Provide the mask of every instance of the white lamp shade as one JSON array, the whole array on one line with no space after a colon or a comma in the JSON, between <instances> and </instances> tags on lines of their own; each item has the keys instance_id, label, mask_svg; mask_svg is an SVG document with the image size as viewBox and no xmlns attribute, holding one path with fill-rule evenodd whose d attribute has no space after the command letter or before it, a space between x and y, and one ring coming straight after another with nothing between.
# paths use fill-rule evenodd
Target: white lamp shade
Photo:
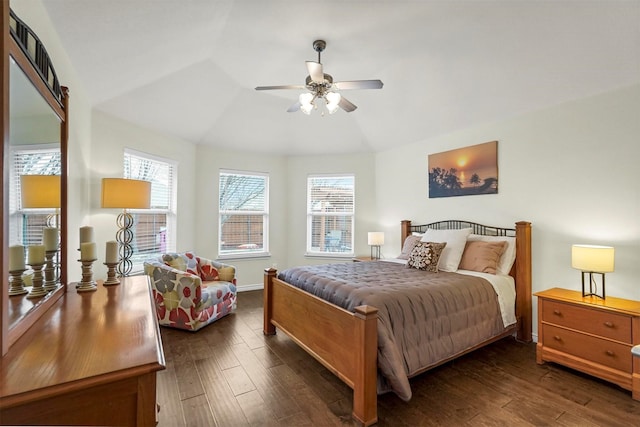
<instances>
[{"instance_id":1,"label":"white lamp shade","mask_svg":"<svg viewBox=\"0 0 640 427\"><path fill-rule=\"evenodd\" d=\"M61 204L60 198L61 178L59 175L21 175L20 178L21 203L23 208L60 208Z\"/></svg>"},{"instance_id":2,"label":"white lamp shade","mask_svg":"<svg viewBox=\"0 0 640 427\"><path fill-rule=\"evenodd\" d=\"M338 93L334 92L330 92L326 94L327 104L327 108L330 114L334 113L338 110L340 101L341 101L341 95Z\"/></svg>"},{"instance_id":3,"label":"white lamp shade","mask_svg":"<svg viewBox=\"0 0 640 427\"><path fill-rule=\"evenodd\" d=\"M572 245L572 268L587 272L607 273L614 271L614 248L609 246L588 245L584 245Z\"/></svg>"},{"instance_id":4,"label":"white lamp shade","mask_svg":"<svg viewBox=\"0 0 640 427\"><path fill-rule=\"evenodd\" d=\"M384 232L368 232L368 245L375 246L379 246L384 245Z\"/></svg>"},{"instance_id":5,"label":"white lamp shade","mask_svg":"<svg viewBox=\"0 0 640 427\"><path fill-rule=\"evenodd\" d=\"M313 106L312 102L314 98L313 94L308 92L299 95L299 101L301 105L300 109L303 113L308 115L311 113Z\"/></svg>"},{"instance_id":6,"label":"white lamp shade","mask_svg":"<svg viewBox=\"0 0 640 427\"><path fill-rule=\"evenodd\" d=\"M147 181L117 178L104 178L102 181L102 200L101 207L106 208L135 209L146 209L150 208L151 189L151 182Z\"/></svg>"}]
</instances>

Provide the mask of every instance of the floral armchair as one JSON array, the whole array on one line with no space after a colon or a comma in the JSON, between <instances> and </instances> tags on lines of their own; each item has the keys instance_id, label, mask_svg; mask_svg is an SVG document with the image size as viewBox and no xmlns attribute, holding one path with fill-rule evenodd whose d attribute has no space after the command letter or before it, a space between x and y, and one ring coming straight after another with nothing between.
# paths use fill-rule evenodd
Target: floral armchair
<instances>
[{"instance_id":1,"label":"floral armchair","mask_svg":"<svg viewBox=\"0 0 640 427\"><path fill-rule=\"evenodd\" d=\"M160 325L193 331L197 330L231 313L236 307L236 298L237 294L235 272L235 267L200 257L190 252L183 253L167 253L156 259L144 262L145 273L150 277L158 321Z\"/></svg>"}]
</instances>

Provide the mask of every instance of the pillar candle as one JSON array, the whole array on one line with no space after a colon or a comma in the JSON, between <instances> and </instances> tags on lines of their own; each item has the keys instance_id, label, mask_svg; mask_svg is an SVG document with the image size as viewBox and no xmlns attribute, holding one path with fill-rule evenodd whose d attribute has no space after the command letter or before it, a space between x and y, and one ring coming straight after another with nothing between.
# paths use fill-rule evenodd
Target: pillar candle
<instances>
[{"instance_id":1,"label":"pillar candle","mask_svg":"<svg viewBox=\"0 0 640 427\"><path fill-rule=\"evenodd\" d=\"M55 251L58 249L59 241L58 233L58 229L53 227L44 227L43 242L45 247L45 251L49 252L50 251Z\"/></svg>"},{"instance_id":2,"label":"pillar candle","mask_svg":"<svg viewBox=\"0 0 640 427\"><path fill-rule=\"evenodd\" d=\"M80 244L90 242L94 242L94 231L93 227L89 226L82 226L84 227L80 227Z\"/></svg>"},{"instance_id":3,"label":"pillar candle","mask_svg":"<svg viewBox=\"0 0 640 427\"><path fill-rule=\"evenodd\" d=\"M81 245L80 249L81 253L81 260L84 261L92 261L96 259L96 244L93 242L82 242Z\"/></svg>"},{"instance_id":4,"label":"pillar candle","mask_svg":"<svg viewBox=\"0 0 640 427\"><path fill-rule=\"evenodd\" d=\"M106 244L106 260L105 258L106 263L117 263L119 262L118 255L118 245L116 241L107 241Z\"/></svg>"},{"instance_id":5,"label":"pillar candle","mask_svg":"<svg viewBox=\"0 0 640 427\"><path fill-rule=\"evenodd\" d=\"M10 246L9 251L9 271L17 271L25 269L25 253L24 246L20 245L16 245L14 246Z\"/></svg>"},{"instance_id":6,"label":"pillar candle","mask_svg":"<svg viewBox=\"0 0 640 427\"><path fill-rule=\"evenodd\" d=\"M45 245L31 245L28 249L28 265L39 265L44 264L45 256Z\"/></svg>"}]
</instances>

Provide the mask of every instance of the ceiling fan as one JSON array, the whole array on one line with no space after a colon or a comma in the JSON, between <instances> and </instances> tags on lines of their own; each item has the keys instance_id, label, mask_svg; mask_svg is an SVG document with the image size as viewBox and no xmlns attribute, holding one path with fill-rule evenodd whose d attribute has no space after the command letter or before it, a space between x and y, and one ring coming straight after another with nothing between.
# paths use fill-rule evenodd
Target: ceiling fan
<instances>
[{"instance_id":1,"label":"ceiling fan","mask_svg":"<svg viewBox=\"0 0 640 427\"><path fill-rule=\"evenodd\" d=\"M256 90L306 89L309 91L301 94L298 101L289 107L288 112L292 112L301 111L306 114L309 115L313 109L317 109L320 105L322 109L322 115L324 115L324 109L322 103L331 115L340 108L347 112L352 112L358 107L342 96L337 90L370 89L380 89L384 86L381 80L359 80L336 82L335 83L331 75L324 73L321 61L321 54L327 46L325 40L314 40L313 47L318 54L318 62L306 61L306 66L309 74L306 78L305 85L258 86Z\"/></svg>"}]
</instances>

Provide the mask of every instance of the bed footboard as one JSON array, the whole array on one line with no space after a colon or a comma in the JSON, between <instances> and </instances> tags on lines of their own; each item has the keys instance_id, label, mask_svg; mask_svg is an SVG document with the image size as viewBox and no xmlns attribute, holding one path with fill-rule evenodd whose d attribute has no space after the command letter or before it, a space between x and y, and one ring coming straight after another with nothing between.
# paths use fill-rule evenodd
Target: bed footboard
<instances>
[{"instance_id":1,"label":"bed footboard","mask_svg":"<svg viewBox=\"0 0 640 427\"><path fill-rule=\"evenodd\" d=\"M353 389L353 418L364 426L368 426L377 423L377 309L370 306L360 306L352 313L290 285L276 277L276 269L267 268L264 275L264 316L263 333L272 336L278 328Z\"/></svg>"}]
</instances>

